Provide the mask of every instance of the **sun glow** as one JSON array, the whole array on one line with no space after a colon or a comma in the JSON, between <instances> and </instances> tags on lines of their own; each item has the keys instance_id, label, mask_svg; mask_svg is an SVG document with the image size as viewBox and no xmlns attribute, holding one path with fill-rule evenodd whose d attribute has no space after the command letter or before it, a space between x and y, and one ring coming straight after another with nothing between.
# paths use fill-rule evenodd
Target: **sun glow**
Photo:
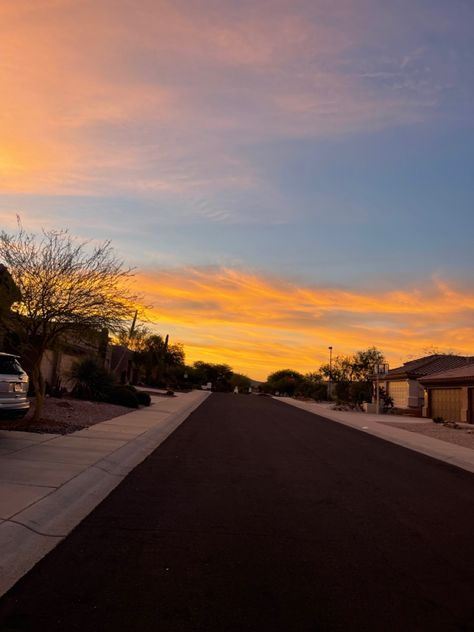
<instances>
[{"instance_id":1,"label":"sun glow","mask_svg":"<svg viewBox=\"0 0 474 632\"><path fill-rule=\"evenodd\" d=\"M154 304L151 317L161 331L169 332L184 343L189 363L198 359L231 363L234 369L249 374L258 379L264 379L271 371L289 366L302 372L316 370L320 364L327 361L327 346L332 344L335 354L349 353L375 345L383 351L394 366L434 346L464 354L474 353L474 329L473 325L474 294L459 290L444 282L433 281L430 287L422 290L412 288L402 291L369 293L303 286L230 269L210 268L203 269L187 268L171 270L158 270L140 275L138 284L150 303Z\"/></svg>"}]
</instances>

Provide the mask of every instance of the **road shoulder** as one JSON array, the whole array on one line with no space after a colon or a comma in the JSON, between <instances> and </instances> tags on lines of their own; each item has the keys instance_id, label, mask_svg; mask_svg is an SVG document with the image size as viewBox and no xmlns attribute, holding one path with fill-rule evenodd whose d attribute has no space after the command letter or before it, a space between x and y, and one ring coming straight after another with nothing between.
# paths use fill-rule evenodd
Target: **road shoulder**
<instances>
[{"instance_id":1,"label":"road shoulder","mask_svg":"<svg viewBox=\"0 0 474 632\"><path fill-rule=\"evenodd\" d=\"M281 402L301 409L324 418L329 421L333 421L372 435L445 462L470 472L474 474L474 450L420 434L397 428L386 422L407 421L407 417L368 414L356 412L334 411L324 404L313 402L306 402L289 398L274 398ZM411 423L426 423L426 418L413 419Z\"/></svg>"}]
</instances>

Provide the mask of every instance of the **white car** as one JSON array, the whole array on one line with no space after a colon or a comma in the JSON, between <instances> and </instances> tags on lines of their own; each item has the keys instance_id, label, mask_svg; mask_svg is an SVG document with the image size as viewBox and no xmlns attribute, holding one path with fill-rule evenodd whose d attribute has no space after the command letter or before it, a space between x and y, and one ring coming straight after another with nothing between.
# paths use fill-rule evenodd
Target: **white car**
<instances>
[{"instance_id":1,"label":"white car","mask_svg":"<svg viewBox=\"0 0 474 632\"><path fill-rule=\"evenodd\" d=\"M28 393L29 379L26 373L22 368L18 360L18 356L0 352L0 415L3 417L21 417L25 416L29 409L30 405L27 395Z\"/></svg>"}]
</instances>

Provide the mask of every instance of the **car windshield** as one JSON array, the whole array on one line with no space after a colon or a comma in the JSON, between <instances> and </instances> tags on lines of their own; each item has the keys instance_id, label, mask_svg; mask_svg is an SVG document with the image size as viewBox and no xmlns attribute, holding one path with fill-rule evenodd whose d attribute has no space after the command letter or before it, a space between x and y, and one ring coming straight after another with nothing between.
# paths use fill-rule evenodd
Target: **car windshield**
<instances>
[{"instance_id":1,"label":"car windshield","mask_svg":"<svg viewBox=\"0 0 474 632\"><path fill-rule=\"evenodd\" d=\"M15 374L19 375L24 373L18 361L13 357L4 357L0 356L0 374L6 374L10 375Z\"/></svg>"}]
</instances>

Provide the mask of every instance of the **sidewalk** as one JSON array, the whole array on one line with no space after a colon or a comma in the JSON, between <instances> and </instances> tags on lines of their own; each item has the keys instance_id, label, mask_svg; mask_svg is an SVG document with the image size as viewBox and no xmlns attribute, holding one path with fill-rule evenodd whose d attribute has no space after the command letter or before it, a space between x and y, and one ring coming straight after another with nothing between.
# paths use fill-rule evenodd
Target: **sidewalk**
<instances>
[{"instance_id":1,"label":"sidewalk","mask_svg":"<svg viewBox=\"0 0 474 632\"><path fill-rule=\"evenodd\" d=\"M332 403L305 402L288 398L281 398L276 399L285 403L356 429L429 456L446 462L468 471L474 473L474 450L405 430L389 426L390 422L426 423L427 418L411 418L398 415L380 415L357 412L348 412L331 410Z\"/></svg>"},{"instance_id":2,"label":"sidewalk","mask_svg":"<svg viewBox=\"0 0 474 632\"><path fill-rule=\"evenodd\" d=\"M35 434L22 432L0 431L0 595L4 594L23 575L62 540L86 516L140 463L166 439L211 393L201 391L191 391L172 398L152 397L152 405L90 427L70 435Z\"/></svg>"}]
</instances>

